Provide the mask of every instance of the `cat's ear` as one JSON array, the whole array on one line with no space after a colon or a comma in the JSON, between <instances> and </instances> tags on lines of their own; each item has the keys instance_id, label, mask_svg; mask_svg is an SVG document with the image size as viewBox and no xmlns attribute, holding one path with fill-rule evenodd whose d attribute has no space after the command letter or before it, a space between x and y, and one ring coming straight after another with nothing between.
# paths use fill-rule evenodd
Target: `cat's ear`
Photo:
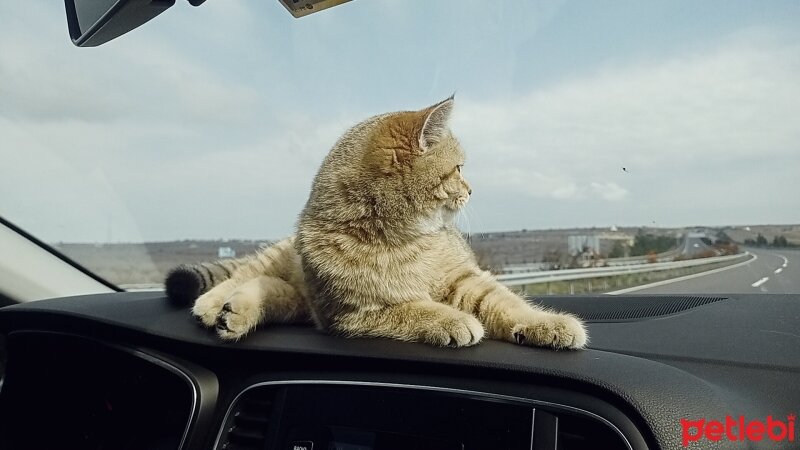
<instances>
[{"instance_id":1,"label":"cat's ear","mask_svg":"<svg viewBox=\"0 0 800 450\"><path fill-rule=\"evenodd\" d=\"M453 108L454 100L454 95L447 99L430 107L423 110L424 116L424 122L419 137L419 147L422 152L427 152L430 148L441 140L447 134L447 125Z\"/></svg>"}]
</instances>

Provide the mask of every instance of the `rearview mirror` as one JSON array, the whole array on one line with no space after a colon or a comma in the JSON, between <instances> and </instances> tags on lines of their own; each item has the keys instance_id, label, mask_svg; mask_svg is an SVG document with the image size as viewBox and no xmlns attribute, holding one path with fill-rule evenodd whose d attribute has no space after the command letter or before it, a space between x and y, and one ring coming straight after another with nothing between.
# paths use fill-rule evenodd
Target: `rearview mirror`
<instances>
[{"instance_id":1,"label":"rearview mirror","mask_svg":"<svg viewBox=\"0 0 800 450\"><path fill-rule=\"evenodd\" d=\"M116 38L144 24L175 4L175 0L65 0L66 13L70 36L74 44L79 47L95 47ZM290 13L296 18L301 17L347 2L351 0L279 0ZM192 5L197 7L206 0L187 0Z\"/></svg>"},{"instance_id":2,"label":"rearview mirror","mask_svg":"<svg viewBox=\"0 0 800 450\"><path fill-rule=\"evenodd\" d=\"M75 45L81 47L91 47L100 45L132 30L149 21L173 5L176 0L65 0L66 13L70 37Z\"/></svg>"}]
</instances>

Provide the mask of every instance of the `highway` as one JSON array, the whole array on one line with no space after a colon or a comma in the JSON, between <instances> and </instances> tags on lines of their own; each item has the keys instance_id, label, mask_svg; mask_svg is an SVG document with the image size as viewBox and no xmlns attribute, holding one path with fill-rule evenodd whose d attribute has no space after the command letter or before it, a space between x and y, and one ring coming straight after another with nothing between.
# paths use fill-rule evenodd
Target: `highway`
<instances>
[{"instance_id":1,"label":"highway","mask_svg":"<svg viewBox=\"0 0 800 450\"><path fill-rule=\"evenodd\" d=\"M724 268L679 278L614 292L611 294L719 294L742 293L769 293L773 294L800 293L800 249L779 249L745 248L756 257L749 261ZM694 247L687 242L687 250Z\"/></svg>"},{"instance_id":2,"label":"highway","mask_svg":"<svg viewBox=\"0 0 800 450\"><path fill-rule=\"evenodd\" d=\"M684 235L682 243L678 245L678 251L680 255L687 257L692 257L703 252L709 252L716 253L713 248L706 244L701 238L707 235L704 233L689 233Z\"/></svg>"}]
</instances>

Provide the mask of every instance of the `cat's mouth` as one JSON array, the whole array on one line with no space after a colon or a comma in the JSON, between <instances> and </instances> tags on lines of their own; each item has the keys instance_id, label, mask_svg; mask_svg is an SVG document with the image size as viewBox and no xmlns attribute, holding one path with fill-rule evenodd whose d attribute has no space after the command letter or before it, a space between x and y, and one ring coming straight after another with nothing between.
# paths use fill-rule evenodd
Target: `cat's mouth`
<instances>
[{"instance_id":1,"label":"cat's mouth","mask_svg":"<svg viewBox=\"0 0 800 450\"><path fill-rule=\"evenodd\" d=\"M458 196L460 197L451 198L445 203L445 207L453 211L457 211L463 208L469 200L469 196Z\"/></svg>"}]
</instances>

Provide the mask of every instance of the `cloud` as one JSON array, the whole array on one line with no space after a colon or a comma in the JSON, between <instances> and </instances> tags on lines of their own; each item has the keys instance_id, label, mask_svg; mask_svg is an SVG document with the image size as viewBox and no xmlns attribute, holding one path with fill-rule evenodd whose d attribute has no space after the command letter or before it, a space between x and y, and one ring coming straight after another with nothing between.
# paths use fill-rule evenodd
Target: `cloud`
<instances>
[{"instance_id":1,"label":"cloud","mask_svg":"<svg viewBox=\"0 0 800 450\"><path fill-rule=\"evenodd\" d=\"M13 16L3 21L5 31L13 38L0 40L0 99L0 116L19 121L71 121L106 122L123 119L140 124L162 123L166 120L191 121L209 126L230 126L249 123L265 102L257 90L245 84L233 83L201 62L193 60L173 46L162 44L158 39L145 35L137 37L145 42L122 39L98 48L77 49L69 42L62 10L31 2L23 9L4 8L2 13ZM26 26L36 26L38 34L27 33ZM18 39L21 35L30 39Z\"/></svg>"},{"instance_id":2,"label":"cloud","mask_svg":"<svg viewBox=\"0 0 800 450\"><path fill-rule=\"evenodd\" d=\"M718 48L664 61L651 61L619 67L606 67L593 73L511 99L488 102L474 102L461 97L456 127L464 139L491 146L532 160L544 157L577 166L595 165L599 159L623 157L650 164L655 164L678 153L687 156L697 151L728 156L750 155L756 147L785 152L791 151L784 144L797 141L800 132L790 117L800 102L800 85L796 82L800 67L800 46L794 43L771 42L765 37L756 42L741 38Z\"/></svg>"},{"instance_id":3,"label":"cloud","mask_svg":"<svg viewBox=\"0 0 800 450\"><path fill-rule=\"evenodd\" d=\"M514 167L485 167L481 170L474 167L465 172L470 181L486 186L495 191L504 192L513 196L523 196L538 199L547 199L567 201L576 201L588 199L598 199L608 201L618 201L623 199L628 195L628 191L614 182L602 181L588 181L578 180L568 172L559 173L554 171L546 173L535 170L526 170Z\"/></svg>"},{"instance_id":4,"label":"cloud","mask_svg":"<svg viewBox=\"0 0 800 450\"><path fill-rule=\"evenodd\" d=\"M517 78L542 66L523 67L530 39L545 47L548 21L560 12L558 2L526 7L523 15L511 1L485 13L481 2L451 12L417 14L429 2L347 5L296 22L276 3L230 2L208 2L196 10L179 6L129 35L96 49L76 49L68 42L62 10L44 2L26 2L26 8L0 6L0 80L0 173L0 213L47 240L104 240L110 227L115 241L207 237L275 238L290 233L322 157L345 129L365 117L393 109L423 107L458 89L453 128L468 154L465 172L476 193L470 204L476 230L582 225L800 222L800 199L790 194L800 162L800 129L795 118L800 106L800 46L795 33L758 27L675 51L620 57L610 50L601 66L576 66L540 77L548 83L533 85ZM583 43L565 41L562 48L580 47ZM427 30L410 36L409 30Z\"/></svg>"},{"instance_id":5,"label":"cloud","mask_svg":"<svg viewBox=\"0 0 800 450\"><path fill-rule=\"evenodd\" d=\"M535 198L585 202L620 202L629 204L626 220L632 223L650 223L649 216L669 211L673 221L685 223L737 220L763 211L743 211L742 202L760 204L765 197L795 211L800 210L799 200L777 199L761 185L742 185L743 175L760 171L790 184L792 168L800 167L800 130L795 119L800 103L800 45L761 29L751 29L702 49L661 60L644 60L612 65L514 97L484 101L472 100L467 93L459 97L453 127L468 153L468 173L473 173L476 192L489 192L492 200L522 194ZM475 200L474 208L496 218L496 208ZM687 198L686 203L703 203L704 207L675 204L675 197ZM715 197L716 212L703 199L706 192ZM786 209L783 221L797 221L800 217Z\"/></svg>"},{"instance_id":6,"label":"cloud","mask_svg":"<svg viewBox=\"0 0 800 450\"><path fill-rule=\"evenodd\" d=\"M592 182L590 185L592 192L605 200L610 201L618 201L623 199L628 195L628 191L617 184L613 182L600 183L596 182Z\"/></svg>"}]
</instances>

